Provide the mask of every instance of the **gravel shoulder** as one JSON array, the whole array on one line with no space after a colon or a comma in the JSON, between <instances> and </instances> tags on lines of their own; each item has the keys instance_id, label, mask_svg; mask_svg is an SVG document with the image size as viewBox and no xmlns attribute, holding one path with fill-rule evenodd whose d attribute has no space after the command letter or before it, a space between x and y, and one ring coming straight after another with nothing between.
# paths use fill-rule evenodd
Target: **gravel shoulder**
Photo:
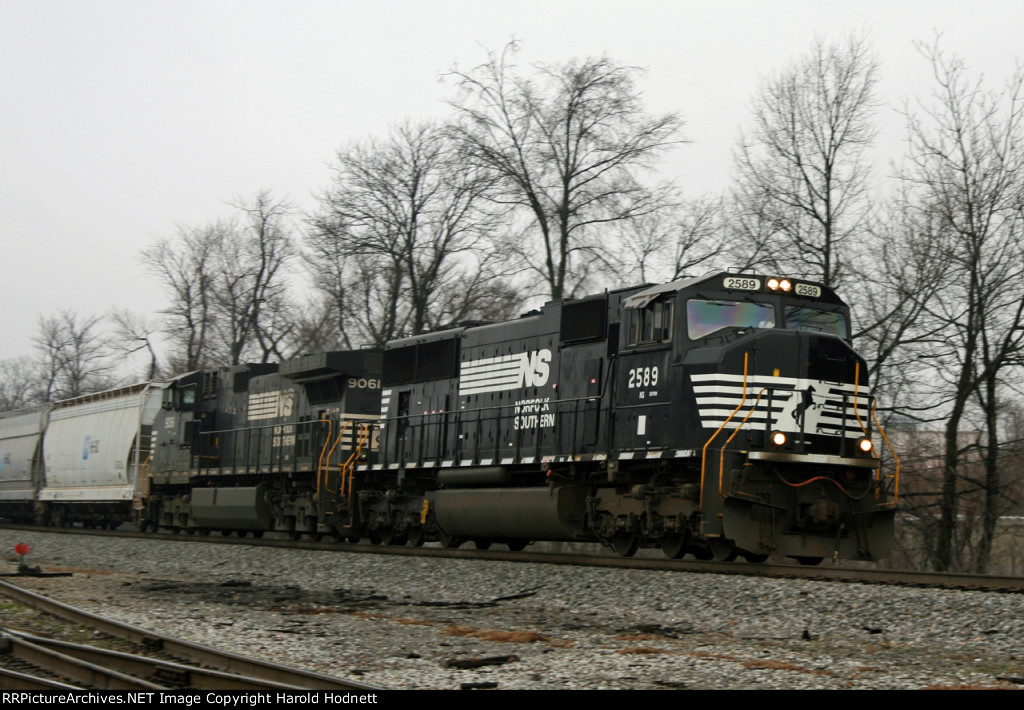
<instances>
[{"instance_id":1,"label":"gravel shoulder","mask_svg":"<svg viewBox=\"0 0 1024 710\"><path fill-rule=\"evenodd\" d=\"M0 531L0 550L10 551L18 541L31 545L30 564L76 572L72 577L22 580L19 584L70 604L147 628L218 647L393 689L457 689L466 685L497 684L498 689L817 689L1024 688L1024 595L924 589L696 574L303 551L296 552L240 546ZM0 572L15 571L14 555L0 559Z\"/></svg>"}]
</instances>

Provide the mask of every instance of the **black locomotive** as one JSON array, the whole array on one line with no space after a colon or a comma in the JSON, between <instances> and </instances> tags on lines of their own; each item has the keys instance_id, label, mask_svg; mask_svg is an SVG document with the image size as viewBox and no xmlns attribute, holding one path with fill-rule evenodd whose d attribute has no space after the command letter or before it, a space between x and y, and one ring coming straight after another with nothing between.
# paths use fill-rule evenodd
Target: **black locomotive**
<instances>
[{"instance_id":1,"label":"black locomotive","mask_svg":"<svg viewBox=\"0 0 1024 710\"><path fill-rule=\"evenodd\" d=\"M353 536L351 515L339 520L355 489L355 469L376 447L376 423L380 407L381 353L373 351L312 354L278 364L250 364L194 372L179 377L166 387L162 411L155 417L153 456L142 476L135 498L136 523L143 529L200 532L218 531L260 535L267 530L286 531L293 536L329 531Z\"/></svg>"},{"instance_id":2,"label":"black locomotive","mask_svg":"<svg viewBox=\"0 0 1024 710\"><path fill-rule=\"evenodd\" d=\"M868 559L883 556L892 542L897 480L882 474L872 441L872 410L864 362L849 346L849 309L828 287L804 281L724 273L552 303L515 321L461 327L390 342L384 350L306 356L277 366L242 366L186 375L167 387L164 414L153 423L157 442L147 483L136 497L140 523L154 527L251 531L282 530L398 544L438 540L450 547L471 539L480 548L499 541L516 550L535 540L599 541L628 556L642 546L658 546L669 556L763 559L773 552L814 563L827 556Z\"/></svg>"}]
</instances>

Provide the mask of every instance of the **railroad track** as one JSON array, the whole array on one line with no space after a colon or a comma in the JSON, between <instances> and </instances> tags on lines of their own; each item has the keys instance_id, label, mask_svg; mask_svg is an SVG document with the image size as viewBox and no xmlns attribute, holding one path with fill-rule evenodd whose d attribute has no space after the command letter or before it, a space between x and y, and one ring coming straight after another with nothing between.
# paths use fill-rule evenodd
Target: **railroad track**
<instances>
[{"instance_id":1,"label":"railroad track","mask_svg":"<svg viewBox=\"0 0 1024 710\"><path fill-rule=\"evenodd\" d=\"M170 541L270 547L288 549L339 551L348 553L436 557L547 564L756 576L760 577L814 579L860 583L897 585L1014 593L1024 592L1024 577L959 573L946 573L883 569L855 566L835 566L826 561L819 566L788 564L671 560L658 557L625 557L560 552L483 550L339 543L322 541L243 537L203 536L145 533L122 530L109 531L77 528L56 528L32 526L0 525L2 529L21 530L45 533L110 536Z\"/></svg>"},{"instance_id":2,"label":"railroad track","mask_svg":"<svg viewBox=\"0 0 1024 710\"><path fill-rule=\"evenodd\" d=\"M145 630L72 607L5 582L0 582L0 594L40 611L60 617L72 623L129 642L137 650L128 652L46 638L11 629L0 629L0 688L23 690L72 689L123 690L139 692L177 691L199 689L273 691L327 690L364 695L380 692L381 688L242 656Z\"/></svg>"}]
</instances>

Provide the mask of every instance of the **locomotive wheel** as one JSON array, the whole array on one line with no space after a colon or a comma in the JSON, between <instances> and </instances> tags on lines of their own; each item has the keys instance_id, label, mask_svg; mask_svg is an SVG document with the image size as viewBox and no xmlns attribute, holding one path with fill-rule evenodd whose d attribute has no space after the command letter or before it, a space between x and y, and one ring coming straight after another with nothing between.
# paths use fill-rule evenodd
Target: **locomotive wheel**
<instances>
[{"instance_id":1,"label":"locomotive wheel","mask_svg":"<svg viewBox=\"0 0 1024 710\"><path fill-rule=\"evenodd\" d=\"M689 546L689 535L684 532L682 533L668 533L663 536L661 540L661 548L665 556L670 559L681 559L686 553Z\"/></svg>"},{"instance_id":2,"label":"locomotive wheel","mask_svg":"<svg viewBox=\"0 0 1024 710\"><path fill-rule=\"evenodd\" d=\"M304 526L303 535L304 533L306 539L315 542L322 540L322 534L318 530L318 521L316 516L307 516L303 518Z\"/></svg>"},{"instance_id":3,"label":"locomotive wheel","mask_svg":"<svg viewBox=\"0 0 1024 710\"><path fill-rule=\"evenodd\" d=\"M393 527L386 527L381 532L381 540L384 545L403 546L406 544L407 536L403 533L396 532Z\"/></svg>"},{"instance_id":4,"label":"locomotive wheel","mask_svg":"<svg viewBox=\"0 0 1024 710\"><path fill-rule=\"evenodd\" d=\"M810 566L814 566L818 565L822 562L823 558L822 557L798 556L794 558L801 565Z\"/></svg>"},{"instance_id":5,"label":"locomotive wheel","mask_svg":"<svg viewBox=\"0 0 1024 710\"><path fill-rule=\"evenodd\" d=\"M474 539L473 542L476 549L481 550L486 550L490 548L492 544L492 540L488 539Z\"/></svg>"},{"instance_id":6,"label":"locomotive wheel","mask_svg":"<svg viewBox=\"0 0 1024 710\"><path fill-rule=\"evenodd\" d=\"M713 559L714 555L709 548L699 548L693 551L693 553L695 558L700 561L709 561Z\"/></svg>"},{"instance_id":7,"label":"locomotive wheel","mask_svg":"<svg viewBox=\"0 0 1024 710\"><path fill-rule=\"evenodd\" d=\"M624 557L631 557L635 555L639 548L639 542L634 534L629 532L621 531L613 535L610 542L612 550L618 555Z\"/></svg>"},{"instance_id":8,"label":"locomotive wheel","mask_svg":"<svg viewBox=\"0 0 1024 710\"><path fill-rule=\"evenodd\" d=\"M283 521L284 532L289 540L296 541L300 539L301 535L301 531L297 530L297 522L295 516L284 516Z\"/></svg>"},{"instance_id":9,"label":"locomotive wheel","mask_svg":"<svg viewBox=\"0 0 1024 710\"><path fill-rule=\"evenodd\" d=\"M408 529L407 535L409 544L414 547L421 547L425 541L425 534L422 527L413 527Z\"/></svg>"},{"instance_id":10,"label":"locomotive wheel","mask_svg":"<svg viewBox=\"0 0 1024 710\"><path fill-rule=\"evenodd\" d=\"M257 539L262 538L264 534L264 530L254 530L252 531L251 532L252 536Z\"/></svg>"},{"instance_id":11,"label":"locomotive wheel","mask_svg":"<svg viewBox=\"0 0 1024 710\"><path fill-rule=\"evenodd\" d=\"M767 560L769 556L768 554L754 553L746 551L741 551L740 554L748 563L759 564Z\"/></svg>"},{"instance_id":12,"label":"locomotive wheel","mask_svg":"<svg viewBox=\"0 0 1024 710\"><path fill-rule=\"evenodd\" d=\"M525 547L529 544L528 540L516 539L514 540L510 540L505 543L509 550L513 552L519 552L525 549Z\"/></svg>"},{"instance_id":13,"label":"locomotive wheel","mask_svg":"<svg viewBox=\"0 0 1024 710\"><path fill-rule=\"evenodd\" d=\"M735 544L732 540L721 538L710 538L709 542L709 546L714 559L720 562L730 562L736 559L738 553Z\"/></svg>"},{"instance_id":14,"label":"locomotive wheel","mask_svg":"<svg viewBox=\"0 0 1024 710\"><path fill-rule=\"evenodd\" d=\"M454 549L460 547L463 541L460 537L448 535L441 531L438 531L438 539L443 548Z\"/></svg>"},{"instance_id":15,"label":"locomotive wheel","mask_svg":"<svg viewBox=\"0 0 1024 710\"><path fill-rule=\"evenodd\" d=\"M346 537L346 539L348 543L353 544L358 544L361 540L362 539L358 536L352 535Z\"/></svg>"}]
</instances>

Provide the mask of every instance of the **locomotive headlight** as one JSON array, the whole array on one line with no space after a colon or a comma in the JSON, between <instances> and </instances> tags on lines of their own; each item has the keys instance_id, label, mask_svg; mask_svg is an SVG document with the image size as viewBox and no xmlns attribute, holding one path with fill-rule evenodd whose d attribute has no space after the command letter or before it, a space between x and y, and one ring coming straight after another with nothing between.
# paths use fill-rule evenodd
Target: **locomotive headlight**
<instances>
[{"instance_id":1,"label":"locomotive headlight","mask_svg":"<svg viewBox=\"0 0 1024 710\"><path fill-rule=\"evenodd\" d=\"M792 284L790 280L786 279L782 279L779 284L780 289L785 292L789 292L792 288Z\"/></svg>"},{"instance_id":2,"label":"locomotive headlight","mask_svg":"<svg viewBox=\"0 0 1024 710\"><path fill-rule=\"evenodd\" d=\"M767 282L768 289L773 291L778 290L780 286L780 281L776 278L770 278Z\"/></svg>"},{"instance_id":3,"label":"locomotive headlight","mask_svg":"<svg viewBox=\"0 0 1024 710\"><path fill-rule=\"evenodd\" d=\"M858 447L861 452L866 453L870 453L873 449L873 444L869 438L861 438L858 442Z\"/></svg>"},{"instance_id":4,"label":"locomotive headlight","mask_svg":"<svg viewBox=\"0 0 1024 710\"><path fill-rule=\"evenodd\" d=\"M770 438L773 445L777 447L781 447L785 445L787 438L785 434L781 431L777 431L772 433Z\"/></svg>"}]
</instances>

